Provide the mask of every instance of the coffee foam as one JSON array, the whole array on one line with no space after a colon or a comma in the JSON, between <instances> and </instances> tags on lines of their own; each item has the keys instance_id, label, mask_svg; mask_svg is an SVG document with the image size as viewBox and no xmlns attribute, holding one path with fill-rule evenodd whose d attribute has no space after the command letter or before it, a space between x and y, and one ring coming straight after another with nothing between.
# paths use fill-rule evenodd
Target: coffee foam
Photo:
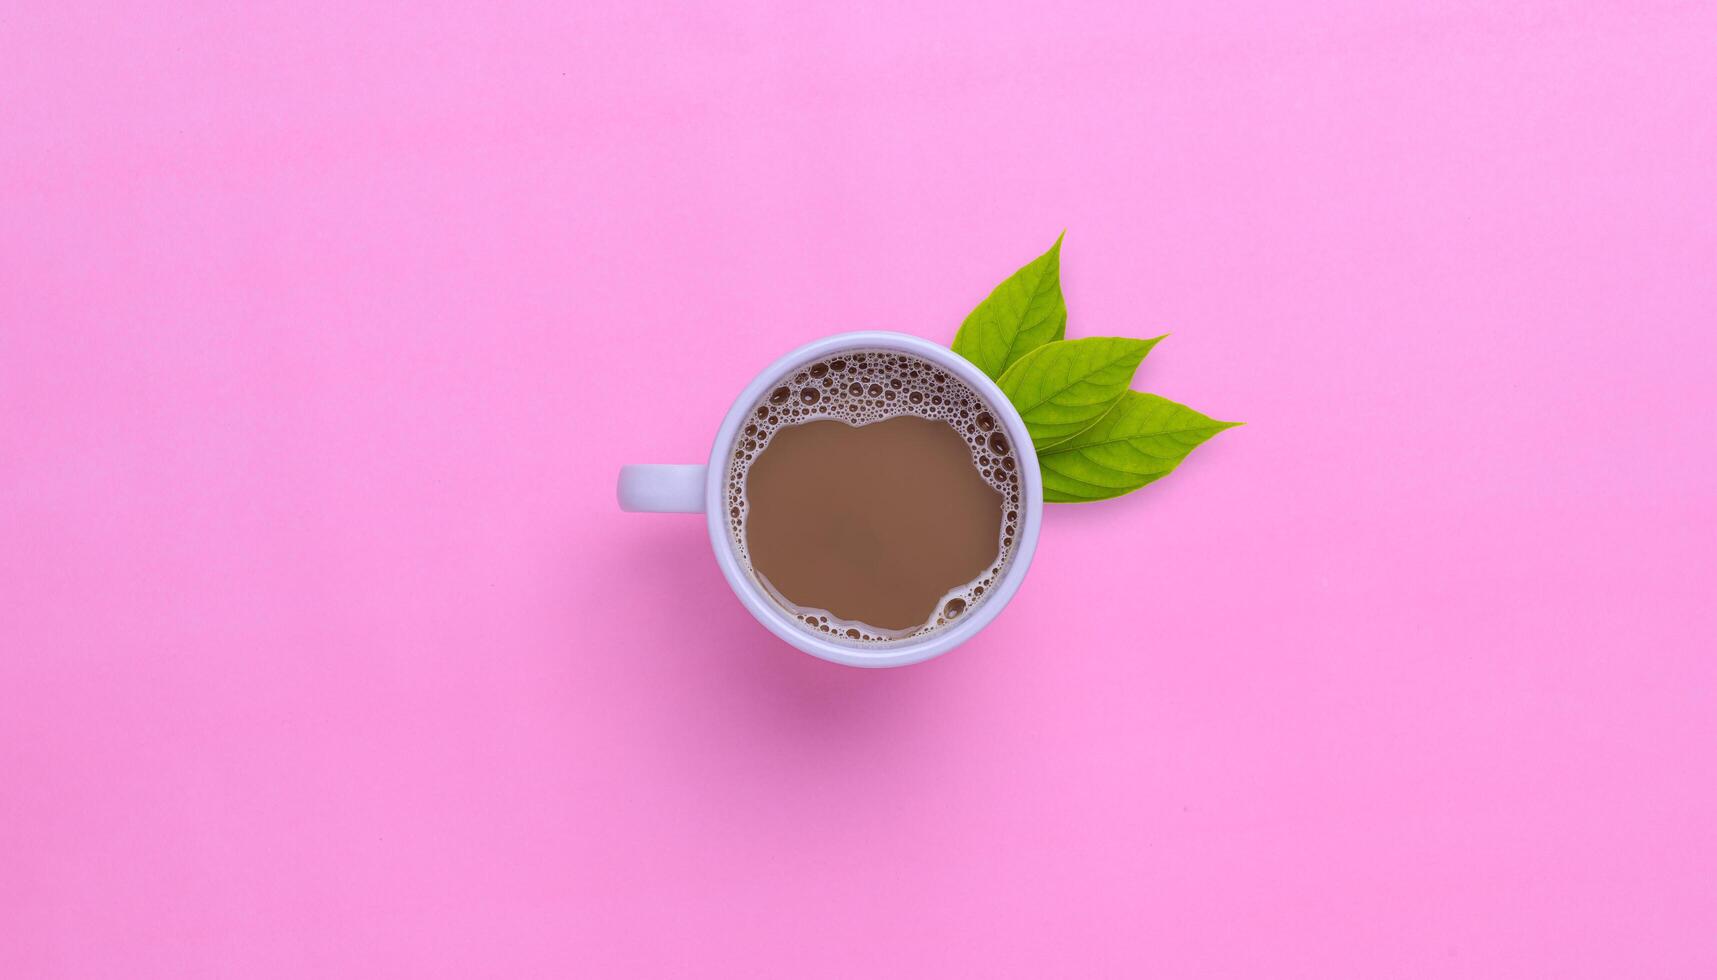
<instances>
[{"instance_id":1,"label":"coffee foam","mask_svg":"<svg viewBox=\"0 0 1717 980\"><path fill-rule=\"evenodd\" d=\"M971 612L994 586L1011 557L1019 523L1020 488L1014 452L996 414L969 386L947 371L923 359L893 350L860 349L812 361L787 371L749 411L729 459L726 487L730 534L739 559L776 602L810 629L840 640L861 644L882 643L926 634ZM931 620L913 629L887 630L835 617L826 610L801 607L790 602L749 563L744 522L749 508L744 490L751 465L781 429L826 418L857 426L905 415L946 422L967 441L976 471L1006 501L996 561L975 579L945 594Z\"/></svg>"}]
</instances>

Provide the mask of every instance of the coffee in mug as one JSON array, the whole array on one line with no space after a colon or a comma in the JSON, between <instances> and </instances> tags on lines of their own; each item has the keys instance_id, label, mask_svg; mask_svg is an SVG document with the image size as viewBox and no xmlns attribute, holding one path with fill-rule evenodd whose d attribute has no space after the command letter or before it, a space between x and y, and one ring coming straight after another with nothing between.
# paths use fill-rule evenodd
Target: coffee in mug
<instances>
[{"instance_id":1,"label":"coffee in mug","mask_svg":"<svg viewBox=\"0 0 1717 980\"><path fill-rule=\"evenodd\" d=\"M750 408L727 461L725 479L727 525L736 558L769 597L805 629L841 642L869 645L929 635L972 613L1006 570L1014 551L1021 511L1020 465L994 410L966 383L934 363L900 350L856 349L831 354L786 370Z\"/></svg>"}]
</instances>

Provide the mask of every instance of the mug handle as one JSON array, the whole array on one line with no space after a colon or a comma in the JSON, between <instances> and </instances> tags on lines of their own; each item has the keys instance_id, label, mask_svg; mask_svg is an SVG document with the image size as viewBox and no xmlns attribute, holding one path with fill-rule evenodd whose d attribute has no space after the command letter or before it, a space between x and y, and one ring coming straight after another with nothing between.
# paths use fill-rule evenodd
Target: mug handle
<instances>
[{"instance_id":1,"label":"mug handle","mask_svg":"<svg viewBox=\"0 0 1717 980\"><path fill-rule=\"evenodd\" d=\"M622 465L618 480L617 495L621 510L631 512L678 513L703 513L705 509L705 486L708 469L707 465L661 464Z\"/></svg>"}]
</instances>

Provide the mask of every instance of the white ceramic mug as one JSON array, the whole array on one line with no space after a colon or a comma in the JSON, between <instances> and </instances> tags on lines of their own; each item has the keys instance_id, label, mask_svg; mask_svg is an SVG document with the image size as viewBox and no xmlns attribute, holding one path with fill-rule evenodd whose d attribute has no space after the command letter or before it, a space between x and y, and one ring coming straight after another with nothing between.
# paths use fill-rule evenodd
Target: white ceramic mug
<instances>
[{"instance_id":1,"label":"white ceramic mug","mask_svg":"<svg viewBox=\"0 0 1717 980\"><path fill-rule=\"evenodd\" d=\"M833 663L864 667L888 667L919 663L952 649L972 637L998 615L1021 584L1035 550L1042 517L1042 482L1030 436L1019 414L992 381L974 365L948 349L913 336L891 332L869 331L837 334L800 347L772 363L741 391L717 433L708 464L681 465L657 464L622 466L618 483L619 504L626 511L705 514L712 547L724 577L745 607L770 631L796 648ZM923 635L885 642L850 642L810 630L773 600L734 552L725 505L727 462L750 410L778 380L815 361L866 348L900 351L936 365L964 381L990 407L1016 451L1022 506L1011 559L984 599L965 617Z\"/></svg>"}]
</instances>

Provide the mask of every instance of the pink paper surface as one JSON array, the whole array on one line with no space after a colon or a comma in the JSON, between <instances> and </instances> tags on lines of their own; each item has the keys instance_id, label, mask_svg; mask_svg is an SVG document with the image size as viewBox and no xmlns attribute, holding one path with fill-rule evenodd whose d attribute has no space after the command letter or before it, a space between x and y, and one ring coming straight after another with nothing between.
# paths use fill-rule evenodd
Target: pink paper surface
<instances>
[{"instance_id":1,"label":"pink paper surface","mask_svg":"<svg viewBox=\"0 0 1717 980\"><path fill-rule=\"evenodd\" d=\"M1717 340L1717 8L1697 3L1200 3L467 6L22 3L0 21L0 977L1709 977L1717 975L1717 615L1713 615ZM1063 230L1070 336L1173 333L1146 361L1137 385L1248 425L1214 439L1171 478L1125 501L1051 510L1026 587L985 636L924 667L869 673L822 664L769 638L721 582L698 519L618 514L612 481L622 462L700 462L730 398L771 358L822 333L886 327L947 342L973 303Z\"/></svg>"}]
</instances>

